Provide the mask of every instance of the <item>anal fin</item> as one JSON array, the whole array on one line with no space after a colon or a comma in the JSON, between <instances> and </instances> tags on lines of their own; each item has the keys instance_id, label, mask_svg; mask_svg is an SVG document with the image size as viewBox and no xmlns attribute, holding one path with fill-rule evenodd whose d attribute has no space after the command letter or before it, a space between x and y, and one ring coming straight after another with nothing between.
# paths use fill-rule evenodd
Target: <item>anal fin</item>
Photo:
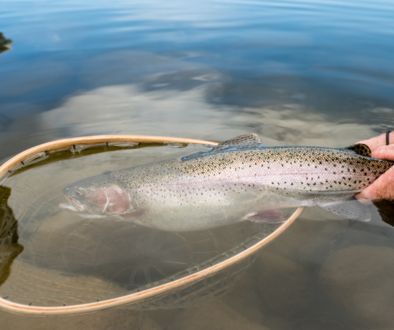
<instances>
[{"instance_id":1,"label":"anal fin","mask_svg":"<svg viewBox=\"0 0 394 330\"><path fill-rule=\"evenodd\" d=\"M359 202L355 199L345 201L341 202L336 202L320 205L320 207L337 215L344 217L348 219L366 222L371 220L371 215L369 207Z\"/></svg>"},{"instance_id":2,"label":"anal fin","mask_svg":"<svg viewBox=\"0 0 394 330\"><path fill-rule=\"evenodd\" d=\"M246 219L253 222L262 223L279 223L284 222L287 220L279 209L270 209L272 210L267 210L255 213L250 214L246 216Z\"/></svg>"}]
</instances>

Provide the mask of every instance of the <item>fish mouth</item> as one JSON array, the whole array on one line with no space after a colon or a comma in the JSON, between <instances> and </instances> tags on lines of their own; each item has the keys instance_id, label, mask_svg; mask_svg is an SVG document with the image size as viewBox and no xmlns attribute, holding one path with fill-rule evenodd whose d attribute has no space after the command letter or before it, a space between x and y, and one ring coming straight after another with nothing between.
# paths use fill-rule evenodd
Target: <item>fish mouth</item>
<instances>
[{"instance_id":1,"label":"fish mouth","mask_svg":"<svg viewBox=\"0 0 394 330\"><path fill-rule=\"evenodd\" d=\"M61 209L73 212L78 212L78 211L72 204L68 203L60 203L59 206Z\"/></svg>"},{"instance_id":2,"label":"fish mouth","mask_svg":"<svg viewBox=\"0 0 394 330\"><path fill-rule=\"evenodd\" d=\"M70 203L61 203L60 205L59 203L59 208L64 210L72 212L84 218L101 218L105 216L103 215L89 214L84 211L83 209L81 210L79 210Z\"/></svg>"},{"instance_id":3,"label":"fish mouth","mask_svg":"<svg viewBox=\"0 0 394 330\"><path fill-rule=\"evenodd\" d=\"M60 203L59 206L62 209L76 213L80 213L85 211L83 206L82 205L78 200L70 199L69 198L70 203Z\"/></svg>"}]
</instances>

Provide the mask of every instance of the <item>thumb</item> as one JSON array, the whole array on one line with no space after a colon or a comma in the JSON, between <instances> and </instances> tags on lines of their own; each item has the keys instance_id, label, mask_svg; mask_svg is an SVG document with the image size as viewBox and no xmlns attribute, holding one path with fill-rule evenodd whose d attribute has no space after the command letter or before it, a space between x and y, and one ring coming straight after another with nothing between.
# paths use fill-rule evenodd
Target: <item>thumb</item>
<instances>
[{"instance_id":1,"label":"thumb","mask_svg":"<svg viewBox=\"0 0 394 330\"><path fill-rule=\"evenodd\" d=\"M392 167L382 175L375 181L369 186L357 195L355 196L361 203L366 204L370 202L374 202L379 201L384 199L387 200L394 200L394 167Z\"/></svg>"}]
</instances>

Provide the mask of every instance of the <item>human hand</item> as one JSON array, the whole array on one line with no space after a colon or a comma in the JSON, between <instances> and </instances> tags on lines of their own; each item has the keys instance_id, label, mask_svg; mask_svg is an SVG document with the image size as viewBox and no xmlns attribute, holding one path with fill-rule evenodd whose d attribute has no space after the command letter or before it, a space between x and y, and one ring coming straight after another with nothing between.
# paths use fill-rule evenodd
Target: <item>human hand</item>
<instances>
[{"instance_id":1,"label":"human hand","mask_svg":"<svg viewBox=\"0 0 394 330\"><path fill-rule=\"evenodd\" d=\"M394 201L394 166L393 166L376 180L369 186L356 196L359 201L365 204L369 204L372 202L376 202L382 200L389 200ZM372 153L371 156L374 158L383 159L387 160L394 161L394 131L389 134L389 142L393 143L393 144L386 145L386 134L381 135L370 139L357 142L358 143L366 144L370 148Z\"/></svg>"}]
</instances>

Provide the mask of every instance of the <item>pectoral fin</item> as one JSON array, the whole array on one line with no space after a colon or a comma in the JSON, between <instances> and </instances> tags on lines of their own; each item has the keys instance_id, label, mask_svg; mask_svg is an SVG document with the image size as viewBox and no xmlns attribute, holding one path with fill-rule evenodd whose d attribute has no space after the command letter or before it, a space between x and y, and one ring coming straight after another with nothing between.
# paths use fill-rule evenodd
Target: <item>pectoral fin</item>
<instances>
[{"instance_id":1,"label":"pectoral fin","mask_svg":"<svg viewBox=\"0 0 394 330\"><path fill-rule=\"evenodd\" d=\"M250 214L246 216L246 219L253 222L264 223L279 223L284 222L287 220L279 209L273 209L271 210L267 210L255 213Z\"/></svg>"},{"instance_id":2,"label":"pectoral fin","mask_svg":"<svg viewBox=\"0 0 394 330\"><path fill-rule=\"evenodd\" d=\"M126 220L134 220L139 218L144 214L147 209L146 205L145 207L140 208L136 210L134 210L130 212L121 214L121 217Z\"/></svg>"},{"instance_id":3,"label":"pectoral fin","mask_svg":"<svg viewBox=\"0 0 394 330\"><path fill-rule=\"evenodd\" d=\"M337 215L344 217L348 219L361 221L366 222L371 220L371 214L369 209L366 205L359 203L356 199L346 201L342 202L338 202L320 205L320 207Z\"/></svg>"}]
</instances>

